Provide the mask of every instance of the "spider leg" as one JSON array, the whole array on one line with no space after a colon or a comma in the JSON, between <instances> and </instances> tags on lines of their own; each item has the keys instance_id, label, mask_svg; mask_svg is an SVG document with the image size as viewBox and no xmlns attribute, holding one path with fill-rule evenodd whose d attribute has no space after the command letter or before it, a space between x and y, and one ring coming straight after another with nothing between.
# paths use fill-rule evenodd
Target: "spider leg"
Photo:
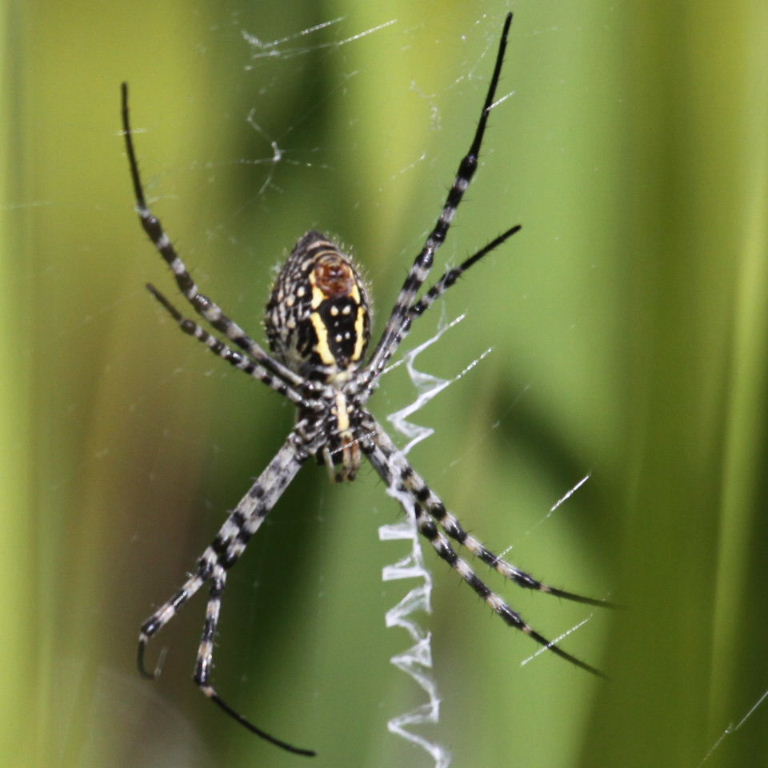
<instances>
[{"instance_id":1,"label":"spider leg","mask_svg":"<svg viewBox=\"0 0 768 768\"><path fill-rule=\"evenodd\" d=\"M449 229L464 194L469 187L478 166L478 159L489 116L493 106L505 54L512 15L508 13L504 22L492 76L473 139L468 152L460 162L455 180L448 194L440 215L404 282L386 327L370 361L366 386L384 367L396 349L401 326L406 322L419 290L428 277L434 262L434 255L445 240Z\"/></svg>"},{"instance_id":2,"label":"spider leg","mask_svg":"<svg viewBox=\"0 0 768 768\"><path fill-rule=\"evenodd\" d=\"M392 463L393 457L399 457L403 460L394 459L399 469L399 482L438 523L445 533L467 549L473 555L491 567L504 577L522 587L546 593L575 602L601 607L616 607L612 603L563 590L544 583L490 551L482 542L465 530L456 516L447 509L442 501L414 469L397 448L385 431L376 422L375 427L374 440L388 462Z\"/></svg>"},{"instance_id":3,"label":"spider leg","mask_svg":"<svg viewBox=\"0 0 768 768\"><path fill-rule=\"evenodd\" d=\"M497 594L490 589L477 575L468 563L458 555L446 536L438 528L434 521L425 514L420 504L417 501L414 505L419 530L431 543L439 556L449 564L472 588L486 603L497 614L510 626L516 628L529 636L539 644L574 665L599 677L606 677L601 671L560 648L557 644L549 640L534 629Z\"/></svg>"},{"instance_id":4,"label":"spider leg","mask_svg":"<svg viewBox=\"0 0 768 768\"><path fill-rule=\"evenodd\" d=\"M140 629L137 656L137 663L140 674L144 677L150 679L156 679L161 671L164 653L161 653L160 660L153 671L148 671L145 662L146 648L150 639L172 619L180 609L203 585L210 575L212 564L208 548L198 561L196 573L190 576L181 588L143 623Z\"/></svg>"},{"instance_id":5,"label":"spider leg","mask_svg":"<svg viewBox=\"0 0 768 768\"><path fill-rule=\"evenodd\" d=\"M408 319L403 331L397 336L396 347L402 342L411 326L411 321L413 317L421 315L430 308L435 301L441 296L473 265L486 255L492 251L521 229L521 225L516 225L495 238L474 254L465 260L457 267L447 270L441 277L426 293L420 300L413 304L410 311L411 315Z\"/></svg>"},{"instance_id":6,"label":"spider leg","mask_svg":"<svg viewBox=\"0 0 768 768\"><path fill-rule=\"evenodd\" d=\"M256 726L226 703L220 696L211 682L214 642L221 610L221 600L226 582L226 569L222 564L215 564L212 574L210 594L206 609L206 617L198 652L194 680L204 694L220 707L225 712L256 735L287 751L301 755L312 756L316 754L313 750L296 747L275 737Z\"/></svg>"},{"instance_id":7,"label":"spider leg","mask_svg":"<svg viewBox=\"0 0 768 768\"><path fill-rule=\"evenodd\" d=\"M410 332L414 318L419 317L431 307L437 299L445 293L466 271L483 257L492 251L521 229L521 225L516 225L495 238L474 254L466 259L457 267L447 270L435 284L417 301L413 304L408 315L398 329L394 343L394 349L397 349ZM368 400L380 382L379 376L369 377L364 383L365 389L359 394L359 402L364 403Z\"/></svg>"},{"instance_id":8,"label":"spider leg","mask_svg":"<svg viewBox=\"0 0 768 768\"><path fill-rule=\"evenodd\" d=\"M445 533L467 549L476 557L491 567L504 577L522 587L543 592L572 601L599 607L614 607L610 602L581 595L550 586L505 560L491 551L479 540L464 529L457 517L448 510L438 496L434 493L417 473L409 467L401 474L401 480L424 508L439 524Z\"/></svg>"},{"instance_id":9,"label":"spider leg","mask_svg":"<svg viewBox=\"0 0 768 768\"><path fill-rule=\"evenodd\" d=\"M278 745L301 754L313 754L309 751L292 747L261 731L227 705L210 685L212 644L219 612L220 600L226 578L226 573L237 561L244 551L248 543L308 457L316 449L313 436L305 433L307 423L305 419L296 425L279 451L222 525L213 541L205 550L198 560L195 571L178 591L146 620L140 630L138 648L138 667L143 676L155 678L160 670L148 672L144 662L145 651L149 640L167 624L190 598L208 581L213 582L195 673L195 680L204 693L228 713L255 733Z\"/></svg>"},{"instance_id":10,"label":"spider leg","mask_svg":"<svg viewBox=\"0 0 768 768\"><path fill-rule=\"evenodd\" d=\"M469 551L491 565L504 576L523 586L544 591L591 604L604 603L550 588L490 553L481 543L464 532L455 517L446 511L443 503L416 472L377 422L366 411L366 422L369 429L369 438L364 444L364 448L372 464L389 488L408 494L412 500L418 528L421 534L431 543L437 554L451 566L493 610L509 625L528 635L538 643L575 665L597 676L604 677L602 672L562 649L535 630L497 594L490 589L477 575L468 562L459 556L446 535L440 530L435 519L440 509L446 529L451 528L457 540L466 546ZM424 508L430 508L431 518Z\"/></svg>"},{"instance_id":11,"label":"spider leg","mask_svg":"<svg viewBox=\"0 0 768 768\"><path fill-rule=\"evenodd\" d=\"M137 211L141 225L151 241L171 269L180 291L198 313L217 330L251 355L256 361L273 375L295 387L300 385L301 377L273 358L213 301L201 292L164 229L160 220L151 210L146 201L133 142L133 135L130 123L128 84L124 82L121 87L123 132L133 185Z\"/></svg>"},{"instance_id":12,"label":"spider leg","mask_svg":"<svg viewBox=\"0 0 768 768\"><path fill-rule=\"evenodd\" d=\"M182 331L204 344L215 355L229 362L232 366L261 381L297 405L310 410L316 410L320 405L315 401L310 401L281 379L274 376L261 366L246 353L233 349L193 320L184 317L172 303L153 284L147 284L147 288L150 292L178 324Z\"/></svg>"}]
</instances>

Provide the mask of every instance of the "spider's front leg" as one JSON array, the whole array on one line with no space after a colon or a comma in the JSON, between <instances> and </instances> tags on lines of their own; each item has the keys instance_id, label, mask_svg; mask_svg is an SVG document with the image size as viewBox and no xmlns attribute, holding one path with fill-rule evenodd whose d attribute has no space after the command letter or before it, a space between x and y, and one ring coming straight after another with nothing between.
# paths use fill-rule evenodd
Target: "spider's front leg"
<instances>
[{"instance_id":1,"label":"spider's front leg","mask_svg":"<svg viewBox=\"0 0 768 768\"><path fill-rule=\"evenodd\" d=\"M264 383L309 413L316 412L321 406L315 396L317 387L315 382L303 382L300 391L269 372L246 353L234 349L189 318L183 316L170 300L152 284L148 283L146 287L155 298L185 333L205 345L212 354L225 360L237 369Z\"/></svg>"},{"instance_id":2,"label":"spider's front leg","mask_svg":"<svg viewBox=\"0 0 768 768\"><path fill-rule=\"evenodd\" d=\"M271 356L237 323L225 313L219 305L201 292L158 217L153 213L146 199L133 140L133 133L130 117L128 84L124 82L121 86L121 112L124 138L136 203L136 211L143 229L172 272L180 292L198 314L204 318L214 329L220 332L251 356L256 364L273 378L295 388L303 384L300 376ZM155 289L154 294L159 299L158 293Z\"/></svg>"},{"instance_id":3,"label":"spider's front leg","mask_svg":"<svg viewBox=\"0 0 768 768\"><path fill-rule=\"evenodd\" d=\"M315 755L313 751L296 747L272 736L259 728L237 712L220 697L211 681L214 641L220 615L221 603L227 572L238 560L248 543L308 457L317 449L306 420L296 425L286 442L239 503L221 527L215 538L199 558L195 571L176 594L160 607L141 627L138 648L138 668L145 677L156 678L160 667L149 673L143 660L148 641L167 624L187 601L207 582L212 582L201 640L198 651L194 678L203 693L227 713L258 736L288 751L304 755Z\"/></svg>"},{"instance_id":4,"label":"spider's front leg","mask_svg":"<svg viewBox=\"0 0 768 768\"><path fill-rule=\"evenodd\" d=\"M473 179L478 167L480 153L489 117L494 105L503 65L513 13L508 13L505 18L491 78L472 141L466 155L460 161L454 181L448 193L439 216L425 243L415 260L404 282L381 337L368 363L368 370L362 388L367 390L373 385L396 350L410 325L412 308L416 305L418 292L428 278L434 263L435 254L444 242L460 204ZM490 250L515 232L518 228L513 228L495 241ZM446 286L438 290L443 293Z\"/></svg>"}]
</instances>

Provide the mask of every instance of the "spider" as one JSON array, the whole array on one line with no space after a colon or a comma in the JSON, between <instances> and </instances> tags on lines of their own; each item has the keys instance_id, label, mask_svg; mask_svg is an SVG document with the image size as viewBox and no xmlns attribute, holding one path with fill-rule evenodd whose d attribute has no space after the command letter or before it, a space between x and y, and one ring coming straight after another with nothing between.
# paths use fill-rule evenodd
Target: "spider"
<instances>
[{"instance_id":1,"label":"spider","mask_svg":"<svg viewBox=\"0 0 768 768\"><path fill-rule=\"evenodd\" d=\"M469 150L461 162L439 216L407 275L378 343L365 362L371 327L371 307L368 288L355 261L328 236L311 230L298 241L278 275L266 308L266 331L271 355L199 288L145 199L130 124L127 83L122 84L122 125L138 215L142 227L171 270L182 296L223 340L180 312L153 284L146 287L181 328L235 368L263 382L297 406L297 420L282 447L232 511L179 590L144 622L139 633L138 664L141 674L154 680L161 670L147 671L144 659L147 644L205 584L211 585L193 679L207 697L254 734L290 752L310 756L316 753L270 735L232 708L218 693L212 682L214 642L228 573L304 463L312 456L327 467L335 482L353 481L365 457L387 485L410 498L416 526L437 552L504 622L573 664L599 676L601 672L547 640L483 582L459 552L456 544L517 585L590 605L603 605L607 603L551 587L496 555L466 530L417 472L366 407L390 359L407 336L414 320L424 314L468 269L520 230L520 224L509 228L456 267L448 270L419 297L460 203L477 170L479 153L499 82L513 14L505 17L490 83Z\"/></svg>"}]
</instances>

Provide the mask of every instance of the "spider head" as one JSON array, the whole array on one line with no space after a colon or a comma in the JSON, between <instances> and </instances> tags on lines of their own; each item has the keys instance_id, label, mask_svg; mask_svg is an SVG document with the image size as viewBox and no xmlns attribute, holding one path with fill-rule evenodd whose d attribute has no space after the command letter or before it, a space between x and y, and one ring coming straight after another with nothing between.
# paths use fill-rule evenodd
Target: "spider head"
<instances>
[{"instance_id":1,"label":"spider head","mask_svg":"<svg viewBox=\"0 0 768 768\"><path fill-rule=\"evenodd\" d=\"M279 272L266 308L265 327L271 350L288 367L306 377L333 383L345 380L363 358L370 338L371 310L367 288L355 263L330 239L317 231L310 231L300 239Z\"/></svg>"}]
</instances>

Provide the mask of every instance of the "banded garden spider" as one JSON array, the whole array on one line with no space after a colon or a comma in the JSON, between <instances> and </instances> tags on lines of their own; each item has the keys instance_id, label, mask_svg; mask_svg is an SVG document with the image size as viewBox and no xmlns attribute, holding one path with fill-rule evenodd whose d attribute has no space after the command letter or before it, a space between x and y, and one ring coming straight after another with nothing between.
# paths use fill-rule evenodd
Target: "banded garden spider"
<instances>
[{"instance_id":1,"label":"banded garden spider","mask_svg":"<svg viewBox=\"0 0 768 768\"><path fill-rule=\"evenodd\" d=\"M448 270L418 298L462 199L477 169L479 153L500 77L512 15L506 15L492 75L470 149L460 163L457 175L434 227L408 273L380 339L367 362L363 362L370 335L371 312L367 288L354 261L327 236L312 230L299 240L278 275L265 313L270 355L214 302L201 293L160 222L147 205L139 172L130 124L127 83L122 84L122 123L140 224L172 271L181 294L225 342L182 313L151 283L146 287L184 331L205 345L212 353L288 398L298 409L297 421L282 447L228 517L182 587L144 622L139 634L138 665L142 675L155 679L160 669L148 672L143 659L148 642L205 583L211 586L193 679L203 693L247 729L281 748L301 755L315 755L314 751L293 746L254 725L222 699L211 682L214 642L227 574L306 460L313 456L326 465L335 481L353 481L365 456L388 486L410 497L418 529L436 551L505 622L578 667L600 676L599 671L547 640L480 579L449 539L517 585L590 605L605 605L600 601L549 586L497 556L466 530L416 471L365 406L378 385L386 365L410 331L414 319L425 313L465 271L520 230L519 224L505 231L456 267Z\"/></svg>"}]
</instances>

